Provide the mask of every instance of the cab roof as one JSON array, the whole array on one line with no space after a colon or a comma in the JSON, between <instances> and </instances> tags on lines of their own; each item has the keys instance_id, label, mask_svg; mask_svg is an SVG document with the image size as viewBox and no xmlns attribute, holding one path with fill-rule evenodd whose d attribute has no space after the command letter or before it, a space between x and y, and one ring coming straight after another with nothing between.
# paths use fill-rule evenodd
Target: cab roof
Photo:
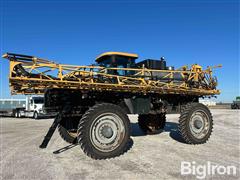
<instances>
[{"instance_id":1,"label":"cab roof","mask_svg":"<svg viewBox=\"0 0 240 180\"><path fill-rule=\"evenodd\" d=\"M115 56L115 55L119 56L123 56L128 57L133 59L137 59L138 57L138 55L136 54L131 53L119 52L106 52L101 54L94 60L97 62L103 61L101 60L103 59L110 56Z\"/></svg>"}]
</instances>

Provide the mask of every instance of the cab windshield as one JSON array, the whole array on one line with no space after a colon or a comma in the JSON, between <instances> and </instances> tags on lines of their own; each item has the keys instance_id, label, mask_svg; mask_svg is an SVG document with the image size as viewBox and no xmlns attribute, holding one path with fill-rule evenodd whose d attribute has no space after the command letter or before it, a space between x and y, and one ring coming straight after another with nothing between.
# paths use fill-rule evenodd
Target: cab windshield
<instances>
[{"instance_id":1,"label":"cab windshield","mask_svg":"<svg viewBox=\"0 0 240 180\"><path fill-rule=\"evenodd\" d=\"M42 98L34 98L34 103L37 104L43 104L44 103L44 99Z\"/></svg>"}]
</instances>

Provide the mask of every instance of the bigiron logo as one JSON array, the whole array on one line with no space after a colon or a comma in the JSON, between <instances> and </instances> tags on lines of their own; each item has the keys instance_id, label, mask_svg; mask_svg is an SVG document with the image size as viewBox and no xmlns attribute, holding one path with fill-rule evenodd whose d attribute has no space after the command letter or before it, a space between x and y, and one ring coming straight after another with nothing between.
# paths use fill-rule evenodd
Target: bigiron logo
<instances>
[{"instance_id":1,"label":"bigiron logo","mask_svg":"<svg viewBox=\"0 0 240 180\"><path fill-rule=\"evenodd\" d=\"M203 179L207 177L213 177L217 175L227 176L229 175L236 176L237 174L237 167L232 165L226 166L221 165L208 161L204 164L198 164L194 161L190 162L186 161L182 161L181 164L181 175L192 175L196 176L197 179Z\"/></svg>"}]
</instances>

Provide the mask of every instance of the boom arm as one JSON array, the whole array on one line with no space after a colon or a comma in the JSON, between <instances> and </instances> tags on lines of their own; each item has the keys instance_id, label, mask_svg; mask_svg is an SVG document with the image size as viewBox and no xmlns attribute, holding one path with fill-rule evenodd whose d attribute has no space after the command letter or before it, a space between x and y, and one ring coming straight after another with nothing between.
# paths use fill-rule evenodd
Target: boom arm
<instances>
[{"instance_id":1,"label":"boom arm","mask_svg":"<svg viewBox=\"0 0 240 180\"><path fill-rule=\"evenodd\" d=\"M2 57L10 60L10 69L9 80L12 94L39 94L44 93L45 89L51 88L70 89L78 89L82 91L112 91L136 93L175 94L206 95L211 95L220 94L220 90L216 90L216 81L212 76L212 69L210 68L204 70L198 65L193 65L189 70L186 66L177 70L155 70L144 68L109 68L97 66L80 66L59 64L43 59L32 56L9 53L5 53ZM128 75L119 75L123 72Z\"/></svg>"}]
</instances>

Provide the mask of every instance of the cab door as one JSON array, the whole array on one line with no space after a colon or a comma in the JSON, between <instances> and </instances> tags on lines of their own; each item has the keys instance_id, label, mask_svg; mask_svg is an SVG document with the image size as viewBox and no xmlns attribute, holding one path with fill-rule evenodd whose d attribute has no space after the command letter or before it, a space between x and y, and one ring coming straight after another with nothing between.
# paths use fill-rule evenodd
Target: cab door
<instances>
[{"instance_id":1,"label":"cab door","mask_svg":"<svg viewBox=\"0 0 240 180\"><path fill-rule=\"evenodd\" d=\"M29 108L30 106L29 111L33 111L34 109L34 100L32 98L28 101L30 101L29 104Z\"/></svg>"}]
</instances>

